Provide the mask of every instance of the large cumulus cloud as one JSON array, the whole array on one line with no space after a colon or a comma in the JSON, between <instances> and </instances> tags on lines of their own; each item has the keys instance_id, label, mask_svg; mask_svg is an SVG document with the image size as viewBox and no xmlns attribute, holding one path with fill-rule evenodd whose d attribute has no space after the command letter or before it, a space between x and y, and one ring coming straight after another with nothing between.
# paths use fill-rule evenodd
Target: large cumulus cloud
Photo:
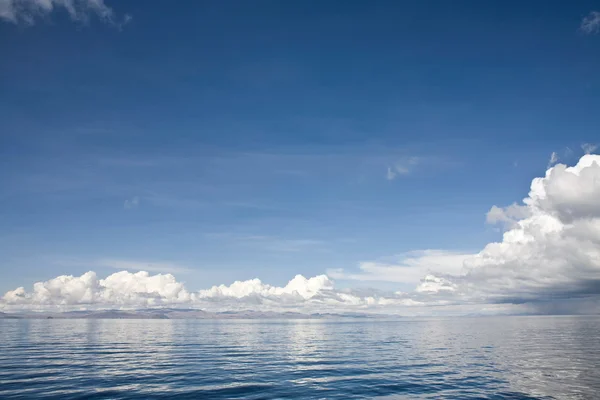
<instances>
[{"instance_id":1,"label":"large cumulus cloud","mask_svg":"<svg viewBox=\"0 0 600 400\"><path fill-rule=\"evenodd\" d=\"M468 301L522 302L561 301L567 298L588 298L593 297L600 293L600 156L588 154L583 156L575 166L570 167L560 164L548 169L544 177L535 178L532 182L530 191L522 206L512 205L505 209L493 207L494 222L511 222L501 241L489 244L478 254L464 260L465 274L441 277L445 283L437 288L431 277L416 289L435 294L454 293L457 300Z\"/></svg>"}]
</instances>

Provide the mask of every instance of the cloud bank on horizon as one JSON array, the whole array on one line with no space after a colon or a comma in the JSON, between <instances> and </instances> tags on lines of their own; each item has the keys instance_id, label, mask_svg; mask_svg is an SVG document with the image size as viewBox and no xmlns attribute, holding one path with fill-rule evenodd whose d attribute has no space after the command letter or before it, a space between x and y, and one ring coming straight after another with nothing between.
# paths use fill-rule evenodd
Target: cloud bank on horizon
<instances>
[{"instance_id":1,"label":"cloud bank on horizon","mask_svg":"<svg viewBox=\"0 0 600 400\"><path fill-rule=\"evenodd\" d=\"M502 224L505 230L501 242L490 243L477 254L468 254L430 250L408 254L397 264L362 263L357 274L337 270L308 279L299 274L283 287L271 286L256 279L190 292L170 274L132 273L123 270L100 280L92 271L79 276L60 276L45 282L35 283L31 292L21 287L8 292L0 299L0 309L97 308L130 308L172 306L198 307L217 311L238 309L316 311L362 311L409 314L460 312L510 313L515 312L550 312L591 313L600 311L600 304L597 300L600 293L600 155L586 154L572 167L558 163L547 170L545 176L533 179L528 196L519 204L492 208L487 217L488 222ZM336 288L332 279L399 281L417 281L415 289L407 293ZM415 271L423 275L420 280L414 279Z\"/></svg>"}]
</instances>

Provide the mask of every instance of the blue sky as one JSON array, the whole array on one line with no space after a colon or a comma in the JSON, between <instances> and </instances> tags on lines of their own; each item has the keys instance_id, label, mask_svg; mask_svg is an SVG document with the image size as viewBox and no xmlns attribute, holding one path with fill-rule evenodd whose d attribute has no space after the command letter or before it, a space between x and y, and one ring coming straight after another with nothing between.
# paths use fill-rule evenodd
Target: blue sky
<instances>
[{"instance_id":1,"label":"blue sky","mask_svg":"<svg viewBox=\"0 0 600 400\"><path fill-rule=\"evenodd\" d=\"M81 274L91 269L104 276L123 268L172 272L188 286L201 287L258 277L272 284L283 285L296 274L314 276L334 269L356 270L360 262L381 260L411 251L432 249L471 253L500 238L502 233L484 222L492 205L505 206L526 197L532 178L543 175L552 152L571 165L582 155L581 144L598 142L600 121L600 36L581 31L581 20L599 5L595 2L415 2L304 1L150 2L105 0L115 18L107 22L91 11L86 22L59 7L33 16L33 20L0 20L0 292L63 274ZM339 286L405 287L405 283L341 280Z\"/></svg>"}]
</instances>

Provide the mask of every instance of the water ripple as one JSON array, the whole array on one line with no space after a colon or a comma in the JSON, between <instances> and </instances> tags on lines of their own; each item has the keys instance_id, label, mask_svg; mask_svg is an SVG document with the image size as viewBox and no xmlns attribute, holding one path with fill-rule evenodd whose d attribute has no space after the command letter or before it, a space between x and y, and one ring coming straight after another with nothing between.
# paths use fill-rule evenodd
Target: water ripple
<instances>
[{"instance_id":1,"label":"water ripple","mask_svg":"<svg viewBox=\"0 0 600 400\"><path fill-rule=\"evenodd\" d=\"M0 399L159 399L166 398L197 399L269 399L273 398L340 399L365 398L400 399L424 398L563 399L593 399L600 390L600 374L596 367L600 362L600 319L592 317L506 317L500 318L421 319L386 321L213 321L191 320L0 320Z\"/></svg>"}]
</instances>

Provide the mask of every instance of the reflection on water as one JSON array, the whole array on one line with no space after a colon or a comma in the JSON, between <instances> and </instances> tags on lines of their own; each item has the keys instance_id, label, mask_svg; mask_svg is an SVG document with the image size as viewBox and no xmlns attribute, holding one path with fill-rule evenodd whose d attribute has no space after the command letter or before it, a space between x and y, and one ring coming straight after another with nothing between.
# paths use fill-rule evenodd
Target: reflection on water
<instances>
[{"instance_id":1,"label":"reflection on water","mask_svg":"<svg viewBox=\"0 0 600 400\"><path fill-rule=\"evenodd\" d=\"M135 320L0 320L0 398L170 398L391 398L479 398L483 397L525 399L557 398L580 399L594 398L600 390L600 318L590 317L503 317L493 318L419 319L386 321L330 321L308 320L269 321Z\"/></svg>"}]
</instances>

